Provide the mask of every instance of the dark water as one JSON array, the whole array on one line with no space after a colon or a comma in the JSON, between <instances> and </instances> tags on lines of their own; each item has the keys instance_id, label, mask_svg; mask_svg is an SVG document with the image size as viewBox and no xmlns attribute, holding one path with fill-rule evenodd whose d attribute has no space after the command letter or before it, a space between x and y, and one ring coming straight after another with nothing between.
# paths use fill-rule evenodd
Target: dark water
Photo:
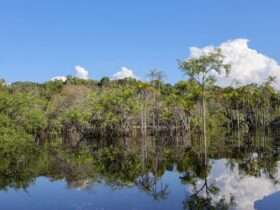
<instances>
[{"instance_id":1,"label":"dark water","mask_svg":"<svg viewBox=\"0 0 280 210\"><path fill-rule=\"evenodd\" d=\"M93 145L83 144L78 148L69 148L64 146L52 145L36 146L32 144L17 144L5 143L0 149L0 209L7 210L146 210L158 210L205 209L276 210L280 210L280 169L278 139L260 136L245 135L240 138L222 135L218 138L211 137L206 156L203 142L198 138L193 139L185 138L166 140L147 139L143 140L127 139L116 141L112 144L104 141Z\"/></svg>"}]
</instances>

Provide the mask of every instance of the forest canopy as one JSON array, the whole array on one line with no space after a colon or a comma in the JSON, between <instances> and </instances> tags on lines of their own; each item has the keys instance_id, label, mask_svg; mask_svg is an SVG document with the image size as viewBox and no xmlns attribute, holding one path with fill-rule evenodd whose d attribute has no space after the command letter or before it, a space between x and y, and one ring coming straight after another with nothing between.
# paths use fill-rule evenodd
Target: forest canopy
<instances>
[{"instance_id":1,"label":"forest canopy","mask_svg":"<svg viewBox=\"0 0 280 210\"><path fill-rule=\"evenodd\" d=\"M217 127L224 127L230 129L240 129L253 130L259 128L268 128L272 122L277 122L280 112L280 93L273 88L274 78L270 77L262 84L251 84L233 87L220 87L215 84L215 77L209 72L214 70L218 73L222 71L230 71L230 65L223 65L222 58L218 51L213 54L180 62L180 67L187 76L185 80L180 81L175 84L164 83L162 71L152 70L149 74L149 81L146 82L130 78L115 80L105 77L99 80L85 80L72 77L68 77L65 81L56 80L43 83L23 82L17 82L7 85L3 79L0 84L0 140L11 141L52 141L59 139L67 143L75 145L82 140L103 137L111 137L145 135L183 135L190 132L203 132L204 126L210 129Z\"/></svg>"}]
</instances>

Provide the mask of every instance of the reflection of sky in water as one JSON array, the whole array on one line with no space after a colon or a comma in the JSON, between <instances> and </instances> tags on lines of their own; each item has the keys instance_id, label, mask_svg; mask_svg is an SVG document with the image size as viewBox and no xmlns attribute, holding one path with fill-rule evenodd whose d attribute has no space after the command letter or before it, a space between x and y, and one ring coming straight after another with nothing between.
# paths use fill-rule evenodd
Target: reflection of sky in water
<instances>
[{"instance_id":1,"label":"reflection of sky in water","mask_svg":"<svg viewBox=\"0 0 280 210\"><path fill-rule=\"evenodd\" d=\"M276 192L278 193L275 193L270 196L266 197L262 200L256 201L255 205L256 207L256 209L263 210L269 209L270 210L279 210L280 208L280 201L279 196L280 198L280 192Z\"/></svg>"},{"instance_id":2,"label":"reflection of sky in water","mask_svg":"<svg viewBox=\"0 0 280 210\"><path fill-rule=\"evenodd\" d=\"M225 198L227 202L230 202L231 197L234 197L235 205L235 209L242 210L255 210L255 201L261 200L270 195L276 192L280 191L280 185L275 183L265 175L261 175L260 177L256 177L245 175L240 175L237 165L234 165L233 170L226 166L227 160L217 160L213 166L210 174L208 177L208 185L213 184L219 188L219 193L212 197L214 201L218 201L220 199ZM270 209L270 202L267 202L266 205L259 205L260 209ZM276 177L278 181L280 177L280 163L278 164ZM197 186L202 186L204 182L201 180L197 182ZM188 188L189 192L193 192L192 187ZM204 196L205 190L199 195Z\"/></svg>"},{"instance_id":3,"label":"reflection of sky in water","mask_svg":"<svg viewBox=\"0 0 280 210\"><path fill-rule=\"evenodd\" d=\"M112 190L112 188L101 183L94 184L94 185L87 189L82 190L78 189L69 189L64 181L59 181L51 182L46 178L41 177L37 179L35 183L27 189L27 192L21 191L10 190L7 192L0 192L0 202L1 209L8 210L159 210L182 209L182 202L186 196L185 187L179 181L178 174L170 172L166 172L161 180L162 183L169 185L169 192L168 199L164 200L156 201L150 196L144 192L140 192L137 187L132 187L116 189Z\"/></svg>"},{"instance_id":4,"label":"reflection of sky in water","mask_svg":"<svg viewBox=\"0 0 280 210\"><path fill-rule=\"evenodd\" d=\"M183 208L183 202L186 198L193 190L191 186L182 185L179 174L175 172L166 172L158 183L167 184L169 193L167 199L155 201L152 197L135 186L119 188L114 189L103 183L96 183L89 186L85 187L82 182L70 187L63 181L51 181L47 178L43 177L39 177L26 191L10 189L0 192L0 197L1 209L8 210L113 210L178 210ZM279 198L280 185L276 185L267 177L263 175L259 177L254 177L246 175L239 175L237 166L235 165L232 171L227 165L227 160L218 160L213 162L212 170L208 178L208 183L217 186L220 190L217 196L212 197L215 202L225 196L226 202L230 200L231 196L234 196L237 210L242 210L267 209L272 210L278 210L277 206ZM276 178L280 177L280 163L279 163ZM203 180L197 182L198 186L203 185ZM85 180L85 184L91 181ZM82 187L77 186L80 184Z\"/></svg>"}]
</instances>

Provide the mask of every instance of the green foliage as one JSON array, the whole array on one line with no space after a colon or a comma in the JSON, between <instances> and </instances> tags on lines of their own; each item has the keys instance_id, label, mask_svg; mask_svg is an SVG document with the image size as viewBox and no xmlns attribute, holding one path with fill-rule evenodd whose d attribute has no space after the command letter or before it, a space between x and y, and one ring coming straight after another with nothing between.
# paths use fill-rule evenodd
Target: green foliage
<instances>
[{"instance_id":1,"label":"green foliage","mask_svg":"<svg viewBox=\"0 0 280 210\"><path fill-rule=\"evenodd\" d=\"M224 58L222 54L221 53L220 49L216 49L215 51L207 54L205 54L199 57L190 58L190 59L186 61L180 62L180 66L182 70L190 79L195 81L202 86L207 86L214 83L215 81L215 77L210 73L215 72L216 72L220 74L224 73L228 74L230 69L230 65L226 64L224 64L223 58Z\"/></svg>"},{"instance_id":2,"label":"green foliage","mask_svg":"<svg viewBox=\"0 0 280 210\"><path fill-rule=\"evenodd\" d=\"M28 134L34 135L38 131L46 127L47 123L46 115L44 111L45 101L38 97L28 94L20 93L10 94L3 91L0 95L0 122L3 128L11 128L24 131Z\"/></svg>"},{"instance_id":3,"label":"green foliage","mask_svg":"<svg viewBox=\"0 0 280 210\"><path fill-rule=\"evenodd\" d=\"M99 82L91 80L82 80L70 77L65 82L59 81L52 81L41 84L29 82L18 82L7 86L2 80L0 91L0 123L3 136L11 136L12 140L14 133L25 138L32 138L48 140L58 138L69 138L73 135L77 141L92 137L109 136L132 136L141 129L147 129L147 134L157 134L163 131L169 135L180 134L192 131L201 131L201 117L202 109L201 100L202 94L207 102L207 125L211 130L221 126L233 129L239 128L252 129L259 127L267 127L271 121L280 115L280 93L273 88L273 78L269 78L261 85L251 84L246 86L221 88L215 86L209 82L212 78L210 71L227 71L230 67L223 64L221 55L218 51L213 54L191 59L181 63L181 67L190 79L186 81L180 81L174 85L163 83L161 71L151 71L151 81L147 83L133 79L114 80L104 77ZM204 81L198 81L204 76Z\"/></svg>"}]
</instances>

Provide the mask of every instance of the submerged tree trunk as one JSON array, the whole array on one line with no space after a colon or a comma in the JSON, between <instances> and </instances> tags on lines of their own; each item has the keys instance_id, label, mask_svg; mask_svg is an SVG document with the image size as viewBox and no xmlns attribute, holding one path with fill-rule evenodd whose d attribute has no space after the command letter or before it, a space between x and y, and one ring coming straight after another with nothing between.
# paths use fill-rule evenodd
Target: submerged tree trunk
<instances>
[{"instance_id":1,"label":"submerged tree trunk","mask_svg":"<svg viewBox=\"0 0 280 210\"><path fill-rule=\"evenodd\" d=\"M147 111L146 104L146 100L144 97L143 102L141 105L141 134L142 136L146 136L147 134Z\"/></svg>"},{"instance_id":2,"label":"submerged tree trunk","mask_svg":"<svg viewBox=\"0 0 280 210\"><path fill-rule=\"evenodd\" d=\"M204 92L204 88L203 86L202 99L202 106L203 122L203 131L204 145L205 161L205 166L207 163L207 129L206 125L207 127L206 122L206 102Z\"/></svg>"},{"instance_id":3,"label":"submerged tree trunk","mask_svg":"<svg viewBox=\"0 0 280 210\"><path fill-rule=\"evenodd\" d=\"M82 138L82 132L80 128L79 129L79 125L74 125L76 124L69 123L64 126L63 135L63 143L67 145L73 146L74 147L78 145Z\"/></svg>"},{"instance_id":4,"label":"submerged tree trunk","mask_svg":"<svg viewBox=\"0 0 280 210\"><path fill-rule=\"evenodd\" d=\"M240 121L239 110L237 108L237 129L239 133L240 125Z\"/></svg>"}]
</instances>

